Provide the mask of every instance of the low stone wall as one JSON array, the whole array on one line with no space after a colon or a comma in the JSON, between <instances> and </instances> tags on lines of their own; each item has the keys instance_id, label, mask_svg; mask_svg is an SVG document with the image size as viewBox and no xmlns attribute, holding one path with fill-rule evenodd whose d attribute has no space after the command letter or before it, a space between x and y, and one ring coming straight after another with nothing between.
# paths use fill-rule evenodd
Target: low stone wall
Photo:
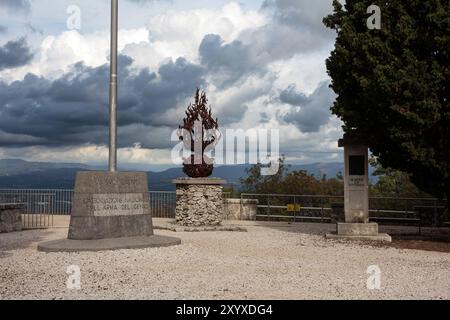
<instances>
[{"instance_id":1,"label":"low stone wall","mask_svg":"<svg viewBox=\"0 0 450 320\"><path fill-rule=\"evenodd\" d=\"M22 231L22 221L21 216L23 212L23 204L0 204L0 233L5 233L17 231Z\"/></svg>"},{"instance_id":2,"label":"low stone wall","mask_svg":"<svg viewBox=\"0 0 450 320\"><path fill-rule=\"evenodd\" d=\"M206 179L190 179L187 178L175 180L177 201L176 202L176 225L193 227L208 226L217 226L221 224L223 215L223 200L222 196L223 190L222 184L225 182L223 180L210 178Z\"/></svg>"},{"instance_id":3,"label":"low stone wall","mask_svg":"<svg viewBox=\"0 0 450 320\"><path fill-rule=\"evenodd\" d=\"M247 220L252 221L256 220L258 200L254 199L236 199L230 198L224 200L224 219L229 220Z\"/></svg>"}]
</instances>

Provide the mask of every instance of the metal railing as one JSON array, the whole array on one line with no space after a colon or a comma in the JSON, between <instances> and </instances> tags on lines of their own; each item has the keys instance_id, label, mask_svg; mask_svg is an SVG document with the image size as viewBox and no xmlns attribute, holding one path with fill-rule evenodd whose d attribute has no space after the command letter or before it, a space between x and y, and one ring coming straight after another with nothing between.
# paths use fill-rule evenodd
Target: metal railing
<instances>
[{"instance_id":1,"label":"metal railing","mask_svg":"<svg viewBox=\"0 0 450 320\"><path fill-rule=\"evenodd\" d=\"M65 189L0 189L0 203L11 203L22 204L24 212L23 217L23 224L24 228L41 228L52 227L54 224L54 216L70 215L72 207L73 190ZM176 192L166 191L149 191L149 200L152 216L156 218L175 218L176 198ZM230 197L230 193L223 192L224 199Z\"/></svg>"},{"instance_id":2,"label":"metal railing","mask_svg":"<svg viewBox=\"0 0 450 320\"><path fill-rule=\"evenodd\" d=\"M259 200L257 219L272 220L286 219L296 221L307 221L328 222L332 221L332 205L339 204L343 205L344 196L306 195L268 194L241 193L241 199L255 199ZM73 190L65 189L0 189L0 203L19 203L24 205L23 223L25 228L37 228L53 226L54 217L60 215L70 215L72 207ZM450 225L448 222L443 221L441 216L447 205L447 201L429 198L403 198L369 197L369 211L371 220L381 222L415 222L433 226L442 223ZM149 196L149 201L152 214L154 218L175 218L176 192L166 191L150 191ZM299 205L301 210L291 212L287 211L288 204ZM223 198L229 198L232 194L224 193Z\"/></svg>"},{"instance_id":3,"label":"metal railing","mask_svg":"<svg viewBox=\"0 0 450 320\"><path fill-rule=\"evenodd\" d=\"M302 220L307 220L325 222L331 221L331 204L336 203L344 203L344 196L303 195L277 194L267 194L241 193L241 199L255 199L259 202L258 207L257 218L266 220L285 219L292 219L293 221ZM288 212L288 204L296 206L300 206L300 210Z\"/></svg>"},{"instance_id":4,"label":"metal railing","mask_svg":"<svg viewBox=\"0 0 450 320\"><path fill-rule=\"evenodd\" d=\"M175 218L176 198L176 192L172 192L168 191L167 192L161 191L151 191L149 193L150 209L151 207L152 216L156 218Z\"/></svg>"},{"instance_id":5,"label":"metal railing","mask_svg":"<svg viewBox=\"0 0 450 320\"><path fill-rule=\"evenodd\" d=\"M257 218L264 220L282 220L305 221L330 222L332 219L332 205L340 204L343 205L344 201L344 196L312 195L267 194L241 193L241 199L257 199L259 203L258 206ZM404 198L382 197L369 197L369 216L372 221L396 223L394 222L407 222L433 225L444 224L448 225L450 223L443 220L449 217L441 217L447 206L447 200L440 200L433 198ZM288 213L288 205L299 206L300 210L295 210Z\"/></svg>"},{"instance_id":6,"label":"metal railing","mask_svg":"<svg viewBox=\"0 0 450 320\"><path fill-rule=\"evenodd\" d=\"M24 213L22 219L24 228L43 228L53 226L55 215L65 215L70 214L72 205L73 191L71 190L59 189L0 189L0 203L13 203L22 204Z\"/></svg>"}]
</instances>

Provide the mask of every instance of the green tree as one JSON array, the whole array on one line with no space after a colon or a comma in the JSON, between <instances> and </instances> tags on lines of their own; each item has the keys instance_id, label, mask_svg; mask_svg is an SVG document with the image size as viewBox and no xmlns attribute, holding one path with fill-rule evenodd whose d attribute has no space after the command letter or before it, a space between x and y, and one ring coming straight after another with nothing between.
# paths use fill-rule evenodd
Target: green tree
<instances>
[{"instance_id":1,"label":"green tree","mask_svg":"<svg viewBox=\"0 0 450 320\"><path fill-rule=\"evenodd\" d=\"M290 171L290 166L285 164L285 159L283 155L280 159L279 170L276 175L270 176L261 176L261 164L252 166L246 170L247 177L241 180L243 192L257 193L262 194L286 194L295 195L299 194L304 195L343 195L343 181L337 177L329 180L325 175L319 178L302 170L298 171Z\"/></svg>"},{"instance_id":2,"label":"green tree","mask_svg":"<svg viewBox=\"0 0 450 320\"><path fill-rule=\"evenodd\" d=\"M286 156L282 155L279 160L279 169L275 175L271 175L265 176L261 175L261 170L264 166L262 164L258 164L246 169L247 177L244 179L240 178L240 182L242 186L243 192L270 193L282 193L282 189L281 184L289 169L289 165L285 165L285 157Z\"/></svg>"},{"instance_id":3,"label":"green tree","mask_svg":"<svg viewBox=\"0 0 450 320\"><path fill-rule=\"evenodd\" d=\"M344 131L368 145L383 167L397 169L409 174L412 180L420 189L441 198L450 198L450 118L449 95L450 72L449 67L450 41L450 0L392 0L388 1L366 0L347 0L344 7L337 0L333 1L334 13L324 19L325 25L337 32L336 47L327 61L328 72L332 79L331 86L338 96L331 110L344 121ZM381 8L381 29L369 30L366 22L369 16L366 9L373 3Z\"/></svg>"},{"instance_id":4,"label":"green tree","mask_svg":"<svg viewBox=\"0 0 450 320\"><path fill-rule=\"evenodd\" d=\"M369 160L370 165L375 168L375 170L372 175L378 177L378 181L370 187L370 192L371 196L388 197L394 197L401 198L399 197L421 198L430 197L430 195L420 190L411 182L408 174L401 171L382 167L376 158L372 156Z\"/></svg>"}]
</instances>

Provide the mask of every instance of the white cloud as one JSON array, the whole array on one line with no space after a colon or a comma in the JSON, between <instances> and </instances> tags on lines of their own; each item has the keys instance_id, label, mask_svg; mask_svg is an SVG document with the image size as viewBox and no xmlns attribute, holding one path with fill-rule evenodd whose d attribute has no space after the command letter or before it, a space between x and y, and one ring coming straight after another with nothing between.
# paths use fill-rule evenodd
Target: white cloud
<instances>
[{"instance_id":1,"label":"white cloud","mask_svg":"<svg viewBox=\"0 0 450 320\"><path fill-rule=\"evenodd\" d=\"M48 148L36 146L32 147L14 148L0 148L0 158L18 158L28 160L47 162L59 162L82 163L107 163L108 159L108 148L104 146L88 145L83 146L66 148ZM171 163L170 151L165 149L144 149L137 145L127 148L120 148L118 151L118 161L123 164L154 164L154 165Z\"/></svg>"},{"instance_id":2,"label":"white cloud","mask_svg":"<svg viewBox=\"0 0 450 320\"><path fill-rule=\"evenodd\" d=\"M277 61L269 64L269 70L278 75L274 85L277 88L282 90L286 88L291 84L295 84L297 88L301 88L302 93L308 95L314 92L314 91L320 83L329 79L329 77L326 72L325 60L329 55L331 49L327 49L319 51L307 53L301 53L297 54L290 59Z\"/></svg>"},{"instance_id":3,"label":"white cloud","mask_svg":"<svg viewBox=\"0 0 450 320\"><path fill-rule=\"evenodd\" d=\"M272 17L270 11L246 10L235 1L218 8L198 9L179 11L172 10L150 16L143 27L120 30L119 50L134 59L136 67L148 67L154 71L168 59L182 57L193 63L199 63L199 47L206 34L217 34L227 43L237 40L250 46L255 65L268 69L260 73L248 73L225 89L220 89L214 85L221 81L221 74L208 75L207 80L210 85L206 90L213 106L213 113L220 116L219 122L235 128L276 128L280 130L281 144L289 158L304 161L318 161L322 159L333 159L340 151L336 148L337 140L342 135L341 122L334 117L317 132L303 133L293 124L288 124L278 120L280 115L289 113L294 107L278 103L277 94L292 84L302 93L308 96L315 91L320 83L328 79L325 69L325 60L332 48L332 44L321 27L315 19L328 10L329 4L322 3L316 7L312 3L301 0L301 10L307 5L311 13L300 15L307 20L297 21L294 29L276 20L279 16ZM59 34L46 36L38 48L34 59L30 65L0 72L1 79L9 82L23 78L29 72L53 79L68 71L71 65L80 61L93 68L107 63L109 54L109 31L82 33L75 31L66 31ZM39 147L0 149L0 157L13 157L23 152L24 157L42 161L96 162L107 159L107 148L93 145L54 149ZM143 149L136 146L119 150L120 162L131 163L152 163L157 164L170 163L170 150L156 149ZM174 117L174 112L161 113L161 119ZM177 105L177 115L182 116L185 105ZM298 154L302 150L331 153L322 154L318 153ZM32 139L22 135L20 139Z\"/></svg>"},{"instance_id":4,"label":"white cloud","mask_svg":"<svg viewBox=\"0 0 450 320\"><path fill-rule=\"evenodd\" d=\"M70 31L66 31L57 36L49 36L45 37L41 44L37 55L30 65L14 69L6 70L0 74L1 77L8 82L22 79L27 73L31 73L51 79L54 79L69 71L71 65L81 61L87 66L96 67L107 63L110 52L110 45L109 34L104 32L100 32L84 35L74 30ZM119 37L119 51L123 50L128 44L148 42L148 31L145 27L140 29L120 30Z\"/></svg>"},{"instance_id":5,"label":"white cloud","mask_svg":"<svg viewBox=\"0 0 450 320\"><path fill-rule=\"evenodd\" d=\"M249 29L257 28L267 23L266 17L262 14L256 11L244 11L237 2L232 2L219 9L200 9L180 12L172 11L151 17L148 26L151 42L168 57L174 57L183 56L191 60L196 60L198 57L198 48L205 35L210 34L218 34L227 42L236 39L242 31Z\"/></svg>"},{"instance_id":6,"label":"white cloud","mask_svg":"<svg viewBox=\"0 0 450 320\"><path fill-rule=\"evenodd\" d=\"M186 11L171 11L151 16L146 26L134 29L120 29L119 34L119 51L133 58L137 67L144 67L157 68L161 63L170 58L184 57L190 61L198 62L198 47L206 34L218 34L227 41L231 41L238 37L242 31L263 26L267 21L264 15L256 11L244 11L239 4L232 2L218 9L197 9ZM1 78L8 82L21 79L29 72L49 78L54 78L69 70L69 66L82 60L87 66L96 67L108 62L110 39L109 31L104 31L85 34L73 30L63 32L57 36L51 35L44 38L36 56L30 65L23 67L0 72Z\"/></svg>"}]
</instances>

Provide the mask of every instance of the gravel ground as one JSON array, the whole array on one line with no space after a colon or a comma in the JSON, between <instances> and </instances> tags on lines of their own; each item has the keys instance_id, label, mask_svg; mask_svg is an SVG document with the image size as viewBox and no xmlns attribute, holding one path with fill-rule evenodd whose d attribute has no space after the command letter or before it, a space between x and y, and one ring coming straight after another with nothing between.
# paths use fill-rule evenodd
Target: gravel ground
<instances>
[{"instance_id":1,"label":"gravel ground","mask_svg":"<svg viewBox=\"0 0 450 320\"><path fill-rule=\"evenodd\" d=\"M332 225L309 224L261 223L244 224L248 232L176 232L157 230L157 234L181 237L183 244L175 247L138 250L126 250L96 253L41 253L36 250L37 242L63 238L67 235L67 229L36 230L0 235L0 299L446 299L450 299L450 253L403 249L350 242L326 241L322 235L333 229ZM81 270L81 291L66 289L67 269L69 265L78 265ZM367 267L377 265L381 270L381 290L368 290L366 284L368 276Z\"/></svg>"}]
</instances>

